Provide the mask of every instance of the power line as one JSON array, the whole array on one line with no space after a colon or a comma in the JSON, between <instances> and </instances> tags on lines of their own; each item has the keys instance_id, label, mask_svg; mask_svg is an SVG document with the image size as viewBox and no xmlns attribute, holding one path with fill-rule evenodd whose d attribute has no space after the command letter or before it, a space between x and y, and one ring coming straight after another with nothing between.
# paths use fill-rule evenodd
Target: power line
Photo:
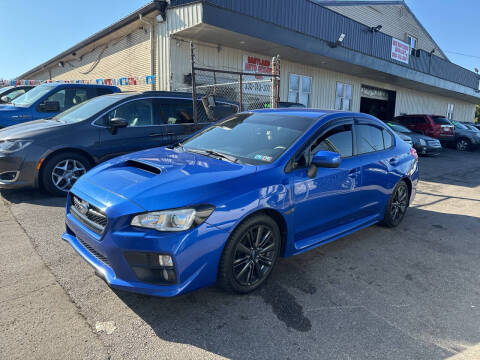
<instances>
[{"instance_id":1,"label":"power line","mask_svg":"<svg viewBox=\"0 0 480 360\"><path fill-rule=\"evenodd\" d=\"M457 52L449 51L444 51L451 54L454 54L467 57L473 58L480 59L480 56L466 54Z\"/></svg>"}]
</instances>

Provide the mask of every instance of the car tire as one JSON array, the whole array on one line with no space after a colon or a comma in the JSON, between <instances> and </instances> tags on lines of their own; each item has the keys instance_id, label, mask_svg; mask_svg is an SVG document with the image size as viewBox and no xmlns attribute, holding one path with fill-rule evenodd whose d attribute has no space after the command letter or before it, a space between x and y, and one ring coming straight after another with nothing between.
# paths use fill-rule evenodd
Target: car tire
<instances>
[{"instance_id":1,"label":"car tire","mask_svg":"<svg viewBox=\"0 0 480 360\"><path fill-rule=\"evenodd\" d=\"M276 222L270 217L266 215L256 215L242 222L232 233L225 247L219 264L218 285L227 291L244 294L249 293L257 289L264 283L271 273L278 259L281 248L281 236L279 228Z\"/></svg>"},{"instance_id":2,"label":"car tire","mask_svg":"<svg viewBox=\"0 0 480 360\"><path fill-rule=\"evenodd\" d=\"M73 152L63 152L55 155L46 161L42 169L41 176L42 185L45 190L52 195L59 196L66 196L68 192L78 178L87 172L92 166L91 162L84 155Z\"/></svg>"},{"instance_id":3,"label":"car tire","mask_svg":"<svg viewBox=\"0 0 480 360\"><path fill-rule=\"evenodd\" d=\"M398 226L402 221L405 215L409 205L409 190L407 185L405 181L401 180L395 187L389 200L387 206L382 224L388 227L392 228Z\"/></svg>"},{"instance_id":4,"label":"car tire","mask_svg":"<svg viewBox=\"0 0 480 360\"><path fill-rule=\"evenodd\" d=\"M471 148L471 142L469 139L465 138L458 138L456 142L456 149L459 151L469 151Z\"/></svg>"}]
</instances>

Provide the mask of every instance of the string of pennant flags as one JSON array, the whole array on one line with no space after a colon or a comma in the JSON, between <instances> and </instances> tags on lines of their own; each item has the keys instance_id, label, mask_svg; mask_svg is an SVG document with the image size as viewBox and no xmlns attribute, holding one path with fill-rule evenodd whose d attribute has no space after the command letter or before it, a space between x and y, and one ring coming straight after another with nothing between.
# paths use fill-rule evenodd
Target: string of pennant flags
<instances>
[{"instance_id":1,"label":"string of pennant flags","mask_svg":"<svg viewBox=\"0 0 480 360\"><path fill-rule=\"evenodd\" d=\"M107 85L118 86L124 86L147 85L154 85L156 82L156 76L152 75L145 76L130 77L110 78L101 78L89 80L81 79L83 80L25 80L21 79L3 80L0 79L0 84L3 86L36 85L47 83L64 83L87 84Z\"/></svg>"}]
</instances>

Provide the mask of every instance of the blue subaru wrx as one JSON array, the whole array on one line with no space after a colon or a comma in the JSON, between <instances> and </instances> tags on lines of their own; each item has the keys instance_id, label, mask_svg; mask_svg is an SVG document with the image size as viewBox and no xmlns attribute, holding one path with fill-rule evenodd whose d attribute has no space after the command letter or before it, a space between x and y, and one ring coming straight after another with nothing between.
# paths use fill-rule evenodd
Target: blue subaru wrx
<instances>
[{"instance_id":1,"label":"blue subaru wrx","mask_svg":"<svg viewBox=\"0 0 480 360\"><path fill-rule=\"evenodd\" d=\"M77 181L68 197L66 216L66 231L63 236L111 287L151 295L170 297L217 283L226 290L245 293L255 290L268 278L279 256L286 257L304 252L379 222L393 228L400 223L415 195L418 176L416 152L378 119L365 114L314 110L287 109L283 110L262 110L238 114L216 123L176 146L151 149L113 159L93 169Z\"/></svg>"}]
</instances>

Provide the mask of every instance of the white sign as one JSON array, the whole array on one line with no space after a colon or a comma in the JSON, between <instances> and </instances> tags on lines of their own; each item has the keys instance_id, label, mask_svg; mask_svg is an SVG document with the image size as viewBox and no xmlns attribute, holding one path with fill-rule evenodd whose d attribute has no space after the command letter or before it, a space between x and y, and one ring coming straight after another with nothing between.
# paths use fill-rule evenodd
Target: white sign
<instances>
[{"instance_id":1,"label":"white sign","mask_svg":"<svg viewBox=\"0 0 480 360\"><path fill-rule=\"evenodd\" d=\"M271 90L271 77L258 76L243 76L243 87L244 93L252 94L257 95L270 96ZM244 55L243 58L243 72L249 73L264 74L272 74L271 64L271 60L266 58L261 58L256 56Z\"/></svg>"},{"instance_id":2,"label":"white sign","mask_svg":"<svg viewBox=\"0 0 480 360\"><path fill-rule=\"evenodd\" d=\"M402 41L395 38L392 38L392 45L391 58L398 61L408 64L409 63L410 49L410 45Z\"/></svg>"}]
</instances>

